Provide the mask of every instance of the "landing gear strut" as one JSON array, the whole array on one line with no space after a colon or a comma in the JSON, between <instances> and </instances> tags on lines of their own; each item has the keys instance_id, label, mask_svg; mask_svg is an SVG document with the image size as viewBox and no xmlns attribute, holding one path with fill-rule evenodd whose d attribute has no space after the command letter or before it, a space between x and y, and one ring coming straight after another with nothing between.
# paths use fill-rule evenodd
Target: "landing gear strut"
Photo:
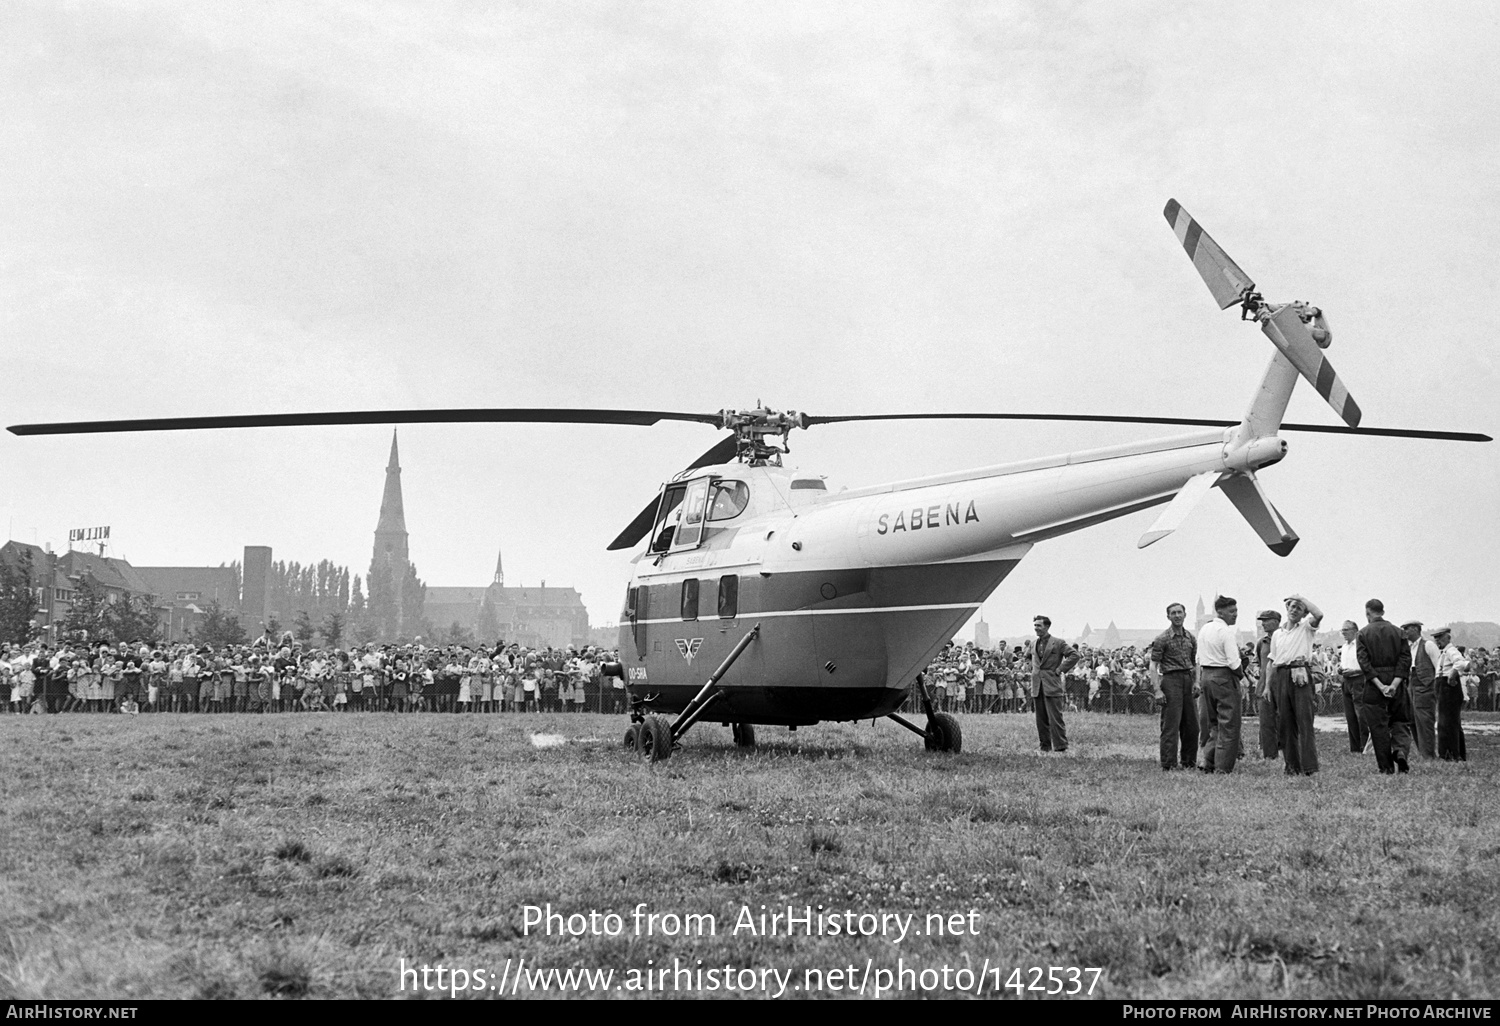
<instances>
[{"instance_id":1,"label":"landing gear strut","mask_svg":"<svg viewBox=\"0 0 1500 1026\"><path fill-rule=\"evenodd\" d=\"M716 688L719 681L748 646L759 635L760 625L756 624L735 646L723 662L673 722L669 722L663 715L647 715L627 729L624 743L626 748L632 748L652 763L666 760L674 747L691 727L723 696ZM735 724L735 743L743 747L754 747L754 728L748 724ZM632 719L643 716L639 707L642 703L632 703Z\"/></svg>"},{"instance_id":2,"label":"landing gear strut","mask_svg":"<svg viewBox=\"0 0 1500 1026\"><path fill-rule=\"evenodd\" d=\"M925 729L918 726L896 713L891 713L887 717L923 738L926 750L958 754L962 748L962 731L958 720L950 714L936 711L927 690L924 675L919 673L914 683L922 702L927 718L927 725Z\"/></svg>"}]
</instances>

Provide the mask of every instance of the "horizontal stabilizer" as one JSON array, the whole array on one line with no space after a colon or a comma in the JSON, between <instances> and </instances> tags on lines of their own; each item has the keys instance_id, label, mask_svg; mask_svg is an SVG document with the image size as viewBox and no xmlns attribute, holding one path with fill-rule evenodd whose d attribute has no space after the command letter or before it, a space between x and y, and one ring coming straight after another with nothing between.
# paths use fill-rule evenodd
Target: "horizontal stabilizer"
<instances>
[{"instance_id":1,"label":"horizontal stabilizer","mask_svg":"<svg viewBox=\"0 0 1500 1026\"><path fill-rule=\"evenodd\" d=\"M1361 411L1302 320L1301 312L1296 305L1289 304L1278 309L1262 324L1262 330L1349 427L1357 427L1361 418Z\"/></svg>"},{"instance_id":2,"label":"horizontal stabilizer","mask_svg":"<svg viewBox=\"0 0 1500 1026\"><path fill-rule=\"evenodd\" d=\"M1236 473L1225 478L1218 485L1261 539L1272 551L1281 556L1289 555L1299 538L1265 495L1254 473Z\"/></svg>"},{"instance_id":3,"label":"horizontal stabilizer","mask_svg":"<svg viewBox=\"0 0 1500 1026\"><path fill-rule=\"evenodd\" d=\"M1164 211L1165 217L1221 309L1225 309L1241 301L1245 295L1254 291L1254 283L1227 255L1188 213L1173 199L1168 201Z\"/></svg>"},{"instance_id":4,"label":"horizontal stabilizer","mask_svg":"<svg viewBox=\"0 0 1500 1026\"><path fill-rule=\"evenodd\" d=\"M1145 548L1175 531L1213 486L1219 477L1220 471L1206 471L1189 479L1158 517L1151 527L1139 539L1137 548Z\"/></svg>"}]
</instances>

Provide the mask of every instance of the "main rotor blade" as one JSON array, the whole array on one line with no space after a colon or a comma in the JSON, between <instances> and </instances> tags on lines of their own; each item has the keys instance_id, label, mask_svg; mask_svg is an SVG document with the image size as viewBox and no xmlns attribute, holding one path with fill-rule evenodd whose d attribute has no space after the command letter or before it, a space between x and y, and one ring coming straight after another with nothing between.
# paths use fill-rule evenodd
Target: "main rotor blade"
<instances>
[{"instance_id":1,"label":"main rotor blade","mask_svg":"<svg viewBox=\"0 0 1500 1026\"><path fill-rule=\"evenodd\" d=\"M1187 426L1228 427L1237 425L1239 421L1213 419L1069 414L1013 413L919 413L841 416L803 415L806 426L835 423L885 420L1000 420L1145 424ZM1350 427L1344 426L1282 423L1279 430L1479 442L1492 442L1491 436L1478 433L1386 428Z\"/></svg>"},{"instance_id":2,"label":"main rotor blade","mask_svg":"<svg viewBox=\"0 0 1500 1026\"><path fill-rule=\"evenodd\" d=\"M40 435L268 427L434 423L564 423L650 426L664 420L705 423L718 426L722 419L720 413L702 414L665 411L527 408L491 409L466 409L346 411L314 413L239 415L137 419L13 425L7 430L19 436Z\"/></svg>"},{"instance_id":3,"label":"main rotor blade","mask_svg":"<svg viewBox=\"0 0 1500 1026\"><path fill-rule=\"evenodd\" d=\"M606 549L612 551L633 547L650 531L655 522L660 494L649 502ZM687 470L729 462L737 455L738 439L737 434L728 434L689 466Z\"/></svg>"}]
</instances>

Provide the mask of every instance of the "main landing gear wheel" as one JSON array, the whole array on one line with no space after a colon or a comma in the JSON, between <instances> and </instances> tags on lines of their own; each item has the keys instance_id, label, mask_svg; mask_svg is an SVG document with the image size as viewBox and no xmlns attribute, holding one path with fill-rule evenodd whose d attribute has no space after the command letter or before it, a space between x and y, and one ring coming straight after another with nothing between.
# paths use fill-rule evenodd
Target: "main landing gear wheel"
<instances>
[{"instance_id":1,"label":"main landing gear wheel","mask_svg":"<svg viewBox=\"0 0 1500 1026\"><path fill-rule=\"evenodd\" d=\"M937 712L930 717L927 724L927 732L924 743L928 751L948 752L956 754L962 751L962 733L959 721L949 713Z\"/></svg>"},{"instance_id":2,"label":"main landing gear wheel","mask_svg":"<svg viewBox=\"0 0 1500 1026\"><path fill-rule=\"evenodd\" d=\"M751 749L755 747L756 742L754 726L748 723L733 723L732 732L734 743L737 747Z\"/></svg>"},{"instance_id":3,"label":"main landing gear wheel","mask_svg":"<svg viewBox=\"0 0 1500 1026\"><path fill-rule=\"evenodd\" d=\"M673 742L670 725L666 719L660 716L653 715L648 717L640 726L638 749L642 757L653 763L667 760L670 756Z\"/></svg>"},{"instance_id":4,"label":"main landing gear wheel","mask_svg":"<svg viewBox=\"0 0 1500 1026\"><path fill-rule=\"evenodd\" d=\"M628 751L636 751L639 750L642 731L642 725L639 723L631 723L626 729L623 738L623 747Z\"/></svg>"}]
</instances>

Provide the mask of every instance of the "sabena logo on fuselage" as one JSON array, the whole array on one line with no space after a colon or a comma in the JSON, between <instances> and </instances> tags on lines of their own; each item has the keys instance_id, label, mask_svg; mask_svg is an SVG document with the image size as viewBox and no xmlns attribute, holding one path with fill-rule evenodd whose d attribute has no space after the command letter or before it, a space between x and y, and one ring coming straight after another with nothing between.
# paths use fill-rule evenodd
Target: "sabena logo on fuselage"
<instances>
[{"instance_id":1,"label":"sabena logo on fuselage","mask_svg":"<svg viewBox=\"0 0 1500 1026\"><path fill-rule=\"evenodd\" d=\"M679 652L690 665L693 661L702 644L703 638L695 638L691 639L675 639L675 643Z\"/></svg>"}]
</instances>

